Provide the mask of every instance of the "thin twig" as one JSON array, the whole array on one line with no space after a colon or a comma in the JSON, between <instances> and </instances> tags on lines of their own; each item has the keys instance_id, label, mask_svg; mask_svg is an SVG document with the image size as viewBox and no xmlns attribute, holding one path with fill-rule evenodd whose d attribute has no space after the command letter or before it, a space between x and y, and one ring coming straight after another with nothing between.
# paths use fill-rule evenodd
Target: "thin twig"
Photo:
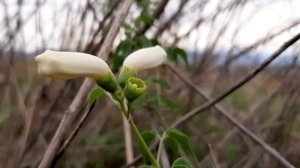
<instances>
[{"instance_id":1,"label":"thin twig","mask_svg":"<svg viewBox=\"0 0 300 168\"><path fill-rule=\"evenodd\" d=\"M84 123L93 109L94 109L96 102L93 102L88 110L87 108L84 113L81 117L75 128L71 133L68 138L67 138L62 146L59 150L54 159L54 163L52 163L52 168L55 164L60 158L64 153L74 138L82 127Z\"/></svg>"},{"instance_id":2,"label":"thin twig","mask_svg":"<svg viewBox=\"0 0 300 168\"><path fill-rule=\"evenodd\" d=\"M129 124L125 116L123 114L122 117L123 127L125 143L126 160L127 163L131 163L134 159L133 147L132 138L131 129Z\"/></svg>"},{"instance_id":3,"label":"thin twig","mask_svg":"<svg viewBox=\"0 0 300 168\"><path fill-rule=\"evenodd\" d=\"M163 148L163 144L165 137L165 133L160 137L160 141L158 149L157 156L156 160L159 162L161 157L161 153L164 147Z\"/></svg>"},{"instance_id":4,"label":"thin twig","mask_svg":"<svg viewBox=\"0 0 300 168\"><path fill-rule=\"evenodd\" d=\"M17 153L17 156L14 164L17 165L19 165L23 157L24 152L26 147L26 144L29 138L30 133L30 129L32 126L33 110L29 110L29 109L25 104L25 99L21 92L19 85L18 87L17 77L15 71L16 70L12 67L14 66L12 64L10 67L11 76L10 74L11 79L11 83L15 90L17 96L18 108L22 115L23 115L25 123L25 130L20 141L19 150Z\"/></svg>"},{"instance_id":5,"label":"thin twig","mask_svg":"<svg viewBox=\"0 0 300 168\"><path fill-rule=\"evenodd\" d=\"M80 108L83 105L88 93L92 87L94 83L91 79L85 79L78 92L72 102L68 108L65 112L64 116L52 140L45 153L39 166L39 168L48 168L51 164L62 141L64 135L67 130L67 129L70 124L74 119ZM125 0L127 1L123 1L123 3L119 10L119 12L116 17L112 25L105 41L99 53L100 56L105 60L106 60L112 47L113 42L115 38L119 31L121 25L125 19L129 11L129 9L133 1L134 0Z\"/></svg>"},{"instance_id":6,"label":"thin twig","mask_svg":"<svg viewBox=\"0 0 300 168\"><path fill-rule=\"evenodd\" d=\"M215 154L210 144L208 144L209 149L211 157L211 158L213 165L214 168L219 168L218 164L217 159L215 156Z\"/></svg>"}]
</instances>

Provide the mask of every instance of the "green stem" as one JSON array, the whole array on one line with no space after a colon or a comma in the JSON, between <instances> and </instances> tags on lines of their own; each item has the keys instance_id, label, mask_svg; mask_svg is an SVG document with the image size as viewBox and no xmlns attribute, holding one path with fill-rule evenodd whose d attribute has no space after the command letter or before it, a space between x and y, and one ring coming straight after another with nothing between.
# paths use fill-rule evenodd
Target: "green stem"
<instances>
[{"instance_id":1,"label":"green stem","mask_svg":"<svg viewBox=\"0 0 300 168\"><path fill-rule=\"evenodd\" d=\"M152 163L152 165L156 168L160 168L160 166L156 160L155 159L153 155L145 142L138 129L133 121L131 117L129 118L128 119L129 123L131 127L132 128L134 133L140 142L141 145L144 149L149 158Z\"/></svg>"},{"instance_id":2,"label":"green stem","mask_svg":"<svg viewBox=\"0 0 300 168\"><path fill-rule=\"evenodd\" d=\"M130 112L131 108L125 106L127 105L124 100L119 100L120 108L123 113L126 117L133 131L133 132L138 139L142 147L145 151L151 162L154 167L155 168L160 168L160 166L151 152L144 140L135 124L131 117Z\"/></svg>"},{"instance_id":3,"label":"green stem","mask_svg":"<svg viewBox=\"0 0 300 168\"><path fill-rule=\"evenodd\" d=\"M120 103L120 106L121 110L127 119L128 121L129 117L129 114L128 107L125 106L125 102L123 101L118 102Z\"/></svg>"}]
</instances>

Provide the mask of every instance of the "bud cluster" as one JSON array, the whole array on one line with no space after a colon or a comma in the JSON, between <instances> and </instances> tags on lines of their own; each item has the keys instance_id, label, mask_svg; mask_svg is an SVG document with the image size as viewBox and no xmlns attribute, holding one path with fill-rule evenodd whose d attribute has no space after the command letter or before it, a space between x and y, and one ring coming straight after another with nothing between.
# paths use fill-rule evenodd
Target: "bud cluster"
<instances>
[{"instance_id":1,"label":"bud cluster","mask_svg":"<svg viewBox=\"0 0 300 168\"><path fill-rule=\"evenodd\" d=\"M159 46L155 46L138 50L132 53L125 59L121 70L118 78L114 75L109 67L105 61L98 57L88 54L76 52L62 52L47 50L43 53L37 56L35 59L38 64L38 73L45 76L58 79L69 79L83 77L88 77L94 79L98 85L108 92L114 94L118 89L122 89L127 100L130 102L134 100L144 93L147 87L144 81L136 77L139 71L140 71L158 66L166 62L167 56L166 52L163 48Z\"/></svg>"}]
</instances>

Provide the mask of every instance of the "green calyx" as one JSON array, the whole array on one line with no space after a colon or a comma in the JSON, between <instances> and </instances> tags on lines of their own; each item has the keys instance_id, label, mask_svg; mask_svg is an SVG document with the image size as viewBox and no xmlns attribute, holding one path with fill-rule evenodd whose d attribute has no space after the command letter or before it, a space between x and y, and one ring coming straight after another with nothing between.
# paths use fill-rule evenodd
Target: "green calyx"
<instances>
[{"instance_id":1,"label":"green calyx","mask_svg":"<svg viewBox=\"0 0 300 168\"><path fill-rule=\"evenodd\" d=\"M101 77L102 78L96 81L98 85L104 89L105 90L111 93L115 92L118 87L118 83L116 78L112 72L110 72L105 75Z\"/></svg>"},{"instance_id":2,"label":"green calyx","mask_svg":"<svg viewBox=\"0 0 300 168\"><path fill-rule=\"evenodd\" d=\"M147 86L144 81L138 78L132 77L130 77L127 81L125 87L125 89L124 90L126 99L130 102L134 100L144 93L147 87Z\"/></svg>"},{"instance_id":3,"label":"green calyx","mask_svg":"<svg viewBox=\"0 0 300 168\"><path fill-rule=\"evenodd\" d=\"M118 80L119 83L122 88L124 88L125 85L127 81L130 77L133 77L137 75L137 71L133 69L131 69L127 67L123 67L119 75Z\"/></svg>"}]
</instances>

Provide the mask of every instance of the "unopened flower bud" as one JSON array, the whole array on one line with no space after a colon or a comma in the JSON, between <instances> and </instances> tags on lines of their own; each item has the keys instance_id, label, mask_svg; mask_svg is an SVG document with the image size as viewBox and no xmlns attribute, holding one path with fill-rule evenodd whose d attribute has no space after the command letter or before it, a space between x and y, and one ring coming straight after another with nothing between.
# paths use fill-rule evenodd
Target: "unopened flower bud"
<instances>
[{"instance_id":1,"label":"unopened flower bud","mask_svg":"<svg viewBox=\"0 0 300 168\"><path fill-rule=\"evenodd\" d=\"M38 64L38 73L45 76L53 78L62 79L69 79L83 77L88 77L96 80L98 84L106 90L110 91L115 90L117 86L117 82L108 65L102 59L92 55L83 53L75 52L60 52L56 51L46 50L45 52L37 56L35 59Z\"/></svg>"},{"instance_id":2,"label":"unopened flower bud","mask_svg":"<svg viewBox=\"0 0 300 168\"><path fill-rule=\"evenodd\" d=\"M155 46L155 47L144 48L136 51L130 54L124 61L119 77L119 82L121 86L125 86L124 85L129 77L134 76L138 73L136 72L143 70L155 67L160 65L166 62L167 58L167 54L163 48L159 46Z\"/></svg>"},{"instance_id":3,"label":"unopened flower bud","mask_svg":"<svg viewBox=\"0 0 300 168\"><path fill-rule=\"evenodd\" d=\"M138 78L132 77L130 77L127 81L125 87L124 92L125 90L125 95L126 99L130 102L136 99L145 92L145 91L147 87L147 86L144 81Z\"/></svg>"}]
</instances>

